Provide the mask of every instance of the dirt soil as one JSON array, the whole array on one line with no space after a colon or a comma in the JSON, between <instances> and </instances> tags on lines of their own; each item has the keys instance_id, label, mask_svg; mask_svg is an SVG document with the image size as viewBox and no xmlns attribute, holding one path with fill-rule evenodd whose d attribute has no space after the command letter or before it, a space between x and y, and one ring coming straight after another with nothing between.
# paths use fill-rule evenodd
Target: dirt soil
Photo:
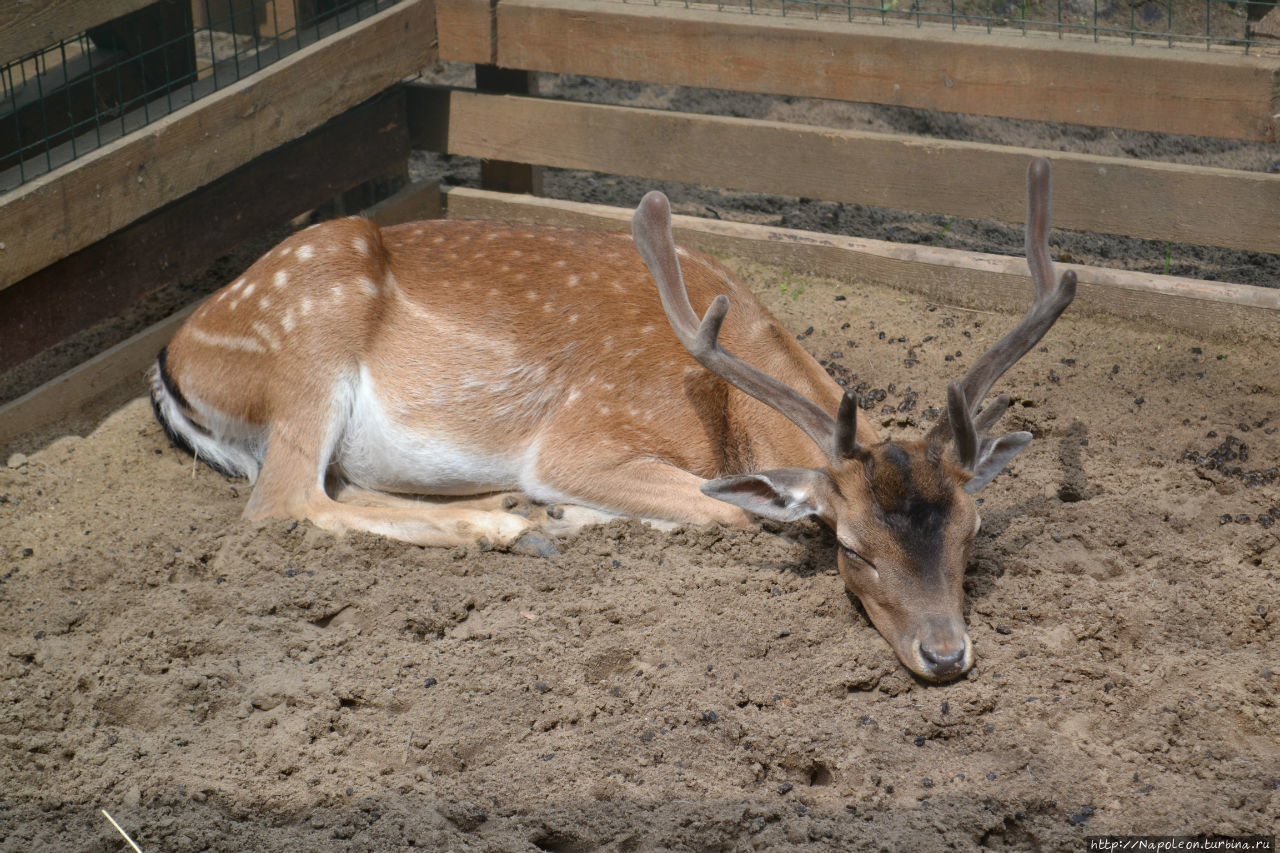
<instances>
[{"instance_id":1,"label":"dirt soil","mask_svg":"<svg viewBox=\"0 0 1280 853\"><path fill-rule=\"evenodd\" d=\"M1280 354L1274 344L1210 341L1069 313L999 386L1016 400L1005 425L1035 432L1034 443L982 494L983 525L968 569L966 611L979 664L960 682L934 687L909 676L840 585L831 535L813 525L655 530L621 521L565 542L552 559L463 549L424 549L357 534L338 540L303 523L246 524L238 518L250 491L171 449L142 398L126 404L90 433L19 440L0 470L0 852L127 849L98 809L107 809L145 850L781 850L1085 850L1085 837L1109 833L1273 835L1280 820L1280 479ZM920 435L945 389L1015 318L939 306L867 283L821 281L728 260L836 377L862 392L883 435ZM562 96L1260 170L1276 167L1273 148L894 110L560 78L542 84ZM664 184L678 211L987 251L1022 252L1016 228ZM1280 258L1054 232L1054 248L1080 262L1276 286ZM549 171L546 186L555 197L631 205L652 182ZM417 173L474 184L475 161L420 157ZM160 315L233 277L224 270L150 306ZM112 331L116 338L152 320L141 314ZM3 377L12 397L37 380Z\"/></svg>"},{"instance_id":2,"label":"dirt soil","mask_svg":"<svg viewBox=\"0 0 1280 853\"><path fill-rule=\"evenodd\" d=\"M983 494L983 523L968 572L966 612L979 663L963 681L935 687L910 677L840 585L831 536L812 524L743 531L710 527L660 533L627 521L592 530L547 559L463 549L424 549L360 534L338 539L302 523L245 524L238 518L250 491L171 448L141 398L124 406L86 438L67 436L0 469L0 778L0 851L126 849L99 809L106 808L145 850L489 850L1085 850L1085 837L1107 833L1274 833L1280 814L1280 590L1279 375L1274 347L1206 341L1068 314L1000 386L1016 400L1005 425L1034 431L1037 440ZM883 434L919 434L952 379L1013 322L1013 317L951 309L870 285L803 279L782 270L736 265L768 304L841 379L861 389Z\"/></svg>"}]
</instances>

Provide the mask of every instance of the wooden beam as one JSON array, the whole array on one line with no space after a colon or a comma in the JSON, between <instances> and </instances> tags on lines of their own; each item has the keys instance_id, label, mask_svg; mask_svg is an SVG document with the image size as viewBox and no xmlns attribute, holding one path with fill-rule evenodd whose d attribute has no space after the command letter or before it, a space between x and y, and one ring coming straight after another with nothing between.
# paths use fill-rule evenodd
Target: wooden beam
<instances>
[{"instance_id":1,"label":"wooden beam","mask_svg":"<svg viewBox=\"0 0 1280 853\"><path fill-rule=\"evenodd\" d=\"M302 139L272 151L206 187L179 200L95 244L58 261L0 293L0 370L8 369L52 345L124 309L144 295L197 270L246 241L407 160L410 152L403 94L398 89L342 115Z\"/></svg>"},{"instance_id":2,"label":"wooden beam","mask_svg":"<svg viewBox=\"0 0 1280 853\"><path fill-rule=\"evenodd\" d=\"M437 219L442 217L443 211L440 181L412 183L391 196L369 207L361 215L368 217L383 227L396 224L427 219Z\"/></svg>"},{"instance_id":3,"label":"wooden beam","mask_svg":"<svg viewBox=\"0 0 1280 853\"><path fill-rule=\"evenodd\" d=\"M434 38L433 0L406 0L316 43L247 78L0 197L0 235L22 235L22 240L8 239L0 250L0 289L7 286L125 226L170 201L212 181L273 148L298 137L428 65Z\"/></svg>"},{"instance_id":4,"label":"wooden beam","mask_svg":"<svg viewBox=\"0 0 1280 853\"><path fill-rule=\"evenodd\" d=\"M5 64L77 35L84 31L150 5L157 0L23 0L0 4L0 64Z\"/></svg>"},{"instance_id":5,"label":"wooden beam","mask_svg":"<svg viewBox=\"0 0 1280 853\"><path fill-rule=\"evenodd\" d=\"M447 121L410 120L447 129L444 148L448 153L618 174L1011 223L1025 220L1025 166L1034 155L1048 156L1054 164L1054 227L1280 254L1280 175L989 145L627 107L484 95L458 90L445 95L410 95L410 109L436 115L447 108Z\"/></svg>"},{"instance_id":6,"label":"wooden beam","mask_svg":"<svg viewBox=\"0 0 1280 853\"><path fill-rule=\"evenodd\" d=\"M436 0L436 21L439 38L439 57L444 60L487 65L495 65L494 46L494 17L490 0Z\"/></svg>"},{"instance_id":7,"label":"wooden beam","mask_svg":"<svg viewBox=\"0 0 1280 853\"><path fill-rule=\"evenodd\" d=\"M1170 133L1270 141L1280 137L1279 59L1223 52L1074 40L1041 33L1010 35L938 26L891 26L746 15L666 4L606 4L590 0L502 0L497 7L497 64L511 68L590 75L647 82L875 103L945 111Z\"/></svg>"},{"instance_id":8,"label":"wooden beam","mask_svg":"<svg viewBox=\"0 0 1280 853\"><path fill-rule=\"evenodd\" d=\"M1024 259L831 235L677 215L672 218L676 241L699 250L741 258L809 274L855 282L868 282L915 293L929 300L974 309L1020 312L1025 309L1031 285ZM1070 310L1093 314L1105 314L1150 325L1190 332L1208 339L1258 339L1271 344L1280 341L1280 290L1063 264L1058 269L1075 269L1079 278L1078 295ZM448 218L485 218L629 231L631 210L455 187L445 194Z\"/></svg>"},{"instance_id":9,"label":"wooden beam","mask_svg":"<svg viewBox=\"0 0 1280 853\"><path fill-rule=\"evenodd\" d=\"M16 437L68 416L83 406L116 387L132 375L137 381L136 394L144 393L143 375L160 350L199 303L195 303L24 395L0 407L0 446Z\"/></svg>"},{"instance_id":10,"label":"wooden beam","mask_svg":"<svg viewBox=\"0 0 1280 853\"><path fill-rule=\"evenodd\" d=\"M542 170L540 166L529 164L526 158L486 158L481 158L481 188L495 191L528 193L538 195L542 190ZM475 70L476 92L493 95L537 95L537 84L535 75L527 71L513 70L490 65L476 65Z\"/></svg>"}]
</instances>

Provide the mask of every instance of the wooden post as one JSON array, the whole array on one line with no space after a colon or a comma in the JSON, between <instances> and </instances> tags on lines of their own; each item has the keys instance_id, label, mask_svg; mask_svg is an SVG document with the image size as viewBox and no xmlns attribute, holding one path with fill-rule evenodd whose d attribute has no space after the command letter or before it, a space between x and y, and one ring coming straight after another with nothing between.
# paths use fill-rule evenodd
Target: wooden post
<instances>
[{"instance_id":1,"label":"wooden post","mask_svg":"<svg viewBox=\"0 0 1280 853\"><path fill-rule=\"evenodd\" d=\"M488 190L540 195L542 191L542 167L521 163L496 160L481 160L481 187ZM508 69L492 65L477 65L476 66L476 91L495 94L518 94L537 95L536 79L533 72Z\"/></svg>"}]
</instances>

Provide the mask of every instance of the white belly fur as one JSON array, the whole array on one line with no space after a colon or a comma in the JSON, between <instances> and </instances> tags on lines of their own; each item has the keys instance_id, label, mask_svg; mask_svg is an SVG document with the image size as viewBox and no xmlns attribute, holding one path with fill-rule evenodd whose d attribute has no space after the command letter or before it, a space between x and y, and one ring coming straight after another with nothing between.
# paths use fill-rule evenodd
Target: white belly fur
<instances>
[{"instance_id":1,"label":"white belly fur","mask_svg":"<svg viewBox=\"0 0 1280 853\"><path fill-rule=\"evenodd\" d=\"M535 449L513 446L501 455L487 454L463 447L459 440L444 433L413 430L392 418L376 394L373 382L366 369L362 368L356 381L349 418L335 454L335 461L346 479L363 488L385 492L428 495L469 495L524 488L524 472L530 470Z\"/></svg>"}]
</instances>

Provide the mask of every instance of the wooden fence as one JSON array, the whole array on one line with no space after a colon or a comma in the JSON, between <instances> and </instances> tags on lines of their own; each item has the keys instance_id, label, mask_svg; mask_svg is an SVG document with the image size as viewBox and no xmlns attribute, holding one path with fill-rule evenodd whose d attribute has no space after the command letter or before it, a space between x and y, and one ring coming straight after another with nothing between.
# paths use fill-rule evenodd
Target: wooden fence
<instances>
[{"instance_id":1,"label":"wooden fence","mask_svg":"<svg viewBox=\"0 0 1280 853\"><path fill-rule=\"evenodd\" d=\"M0 197L0 370L208 261L255 234L405 161L410 145L484 160L487 184L536 190L536 167L553 166L1015 223L1024 215L1023 176L1028 157L1041 152L1052 156L1056 174L1055 227L1280 254L1280 176L1256 173L549 99L520 93L534 72L572 73L654 83L855 101L994 116L1256 141L1280 140L1280 57L1218 49L1207 51L956 29L754 16L739 12L590 0L404 0L398 4L161 121ZM986 256L737 227L733 249L832 274L866 274L890 284L950 280L954 302L981 303L1020 283L1022 272ZM1195 328L1209 336L1248 333L1280 340L1280 291L1093 270L1081 270L1083 305ZM450 215L491 215L618 226L616 213L524 197L453 191L446 200ZM438 58L477 64L475 90L402 83ZM724 225L684 223L684 240L725 245ZM411 188L407 195L419 209L434 189ZM0 47L17 41L0 16ZM40 5L93 6L76 0L32 0Z\"/></svg>"}]
</instances>

